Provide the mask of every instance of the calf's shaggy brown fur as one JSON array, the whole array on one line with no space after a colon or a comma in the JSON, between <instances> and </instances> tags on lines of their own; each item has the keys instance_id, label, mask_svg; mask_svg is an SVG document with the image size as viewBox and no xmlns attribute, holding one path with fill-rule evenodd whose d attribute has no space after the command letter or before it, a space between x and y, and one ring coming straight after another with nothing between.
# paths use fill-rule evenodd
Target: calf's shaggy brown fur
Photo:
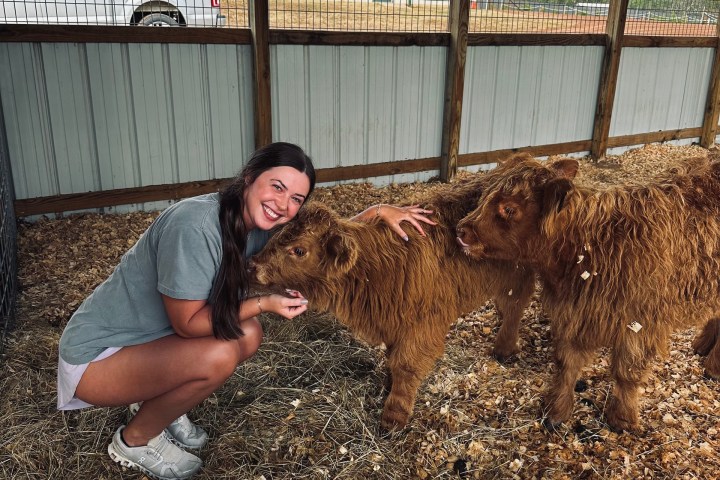
<instances>
[{"instance_id":1,"label":"calf's shaggy brown fur","mask_svg":"<svg viewBox=\"0 0 720 480\"><path fill-rule=\"evenodd\" d=\"M707 356L705 367L707 375L720 379L720 165L700 157L668 172L664 177L645 185L629 185L603 190L580 188L572 182L579 166L573 159L544 164L526 155L510 159L495 170L505 178L484 193L477 209L458 224L458 240L468 254L476 258L515 259L537 271L542 285L541 301L550 318L557 372L546 398L546 426L553 428L571 416L573 403L573 387L582 367L587 364L600 346L612 349L611 372L616 387L605 411L607 423L616 430L638 428L638 391L656 354L665 354L672 331L702 322L707 322L693 344L697 353Z\"/></svg>"},{"instance_id":2,"label":"calf's shaggy brown fur","mask_svg":"<svg viewBox=\"0 0 720 480\"><path fill-rule=\"evenodd\" d=\"M423 205L435 212L436 226L424 226L428 237L422 237L406 223L410 239L406 242L378 220L366 223L340 218L327 207L311 202L302 208L297 218L274 237L253 261L257 281L263 286L296 289L308 297L310 309L332 314L358 337L374 345L384 343L387 347L390 391L384 406L381 423L385 429L404 427L412 413L417 389L444 351L445 338L451 324L464 312L469 312L493 297L504 320L493 349L496 356L504 358L516 352L519 321L534 289L534 275L513 262L495 261L475 261L462 254L455 245L454 225L475 206L486 178L481 178L450 186Z\"/></svg>"}]
</instances>

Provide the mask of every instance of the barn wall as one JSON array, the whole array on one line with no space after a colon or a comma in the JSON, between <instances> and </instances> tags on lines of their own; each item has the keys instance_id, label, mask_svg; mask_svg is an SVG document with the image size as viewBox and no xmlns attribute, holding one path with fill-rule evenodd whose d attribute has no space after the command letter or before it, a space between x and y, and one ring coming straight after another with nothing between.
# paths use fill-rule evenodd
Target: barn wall
<instances>
[{"instance_id":1,"label":"barn wall","mask_svg":"<svg viewBox=\"0 0 720 480\"><path fill-rule=\"evenodd\" d=\"M246 45L22 43L0 43L0 94L17 199L229 177L236 173L253 148L252 60L250 47ZM166 203L124 206L121 211L162 207Z\"/></svg>"},{"instance_id":2,"label":"barn wall","mask_svg":"<svg viewBox=\"0 0 720 480\"><path fill-rule=\"evenodd\" d=\"M317 168L350 166L439 156L441 148L446 47L431 47L271 45L271 78L274 139L295 142L305 147L313 158ZM438 172L424 172L417 174L397 175L368 179L376 183L401 182L427 179Z\"/></svg>"},{"instance_id":3,"label":"barn wall","mask_svg":"<svg viewBox=\"0 0 720 480\"><path fill-rule=\"evenodd\" d=\"M702 125L714 54L714 48L623 48L609 136L616 136L658 131L698 127Z\"/></svg>"},{"instance_id":4,"label":"barn wall","mask_svg":"<svg viewBox=\"0 0 720 480\"><path fill-rule=\"evenodd\" d=\"M250 45L133 43L10 43L0 43L0 97L17 200L23 199L231 177L254 147L252 56ZM319 168L339 167L438 157L441 150L447 48L442 46L270 45L273 139L297 142L307 149ZM467 51L459 154L540 145L591 140L603 50L602 46L470 46ZM701 126L714 48L627 48L623 49L610 135L617 136ZM375 184L424 180L439 173L434 171L370 178ZM105 209L119 211L163 208L167 201Z\"/></svg>"},{"instance_id":5,"label":"barn wall","mask_svg":"<svg viewBox=\"0 0 720 480\"><path fill-rule=\"evenodd\" d=\"M592 138L593 121L604 48L595 46L507 46L487 47L468 47L466 65L459 153L463 154L537 145L560 143Z\"/></svg>"}]
</instances>

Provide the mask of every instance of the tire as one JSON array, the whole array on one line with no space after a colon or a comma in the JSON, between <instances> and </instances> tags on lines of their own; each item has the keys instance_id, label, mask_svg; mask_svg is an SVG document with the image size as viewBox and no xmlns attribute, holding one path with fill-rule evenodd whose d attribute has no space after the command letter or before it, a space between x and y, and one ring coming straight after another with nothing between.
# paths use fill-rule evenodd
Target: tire
<instances>
[{"instance_id":1,"label":"tire","mask_svg":"<svg viewBox=\"0 0 720 480\"><path fill-rule=\"evenodd\" d=\"M143 17L138 21L137 26L171 27L179 26L178 22L170 16L160 13L152 13Z\"/></svg>"}]
</instances>

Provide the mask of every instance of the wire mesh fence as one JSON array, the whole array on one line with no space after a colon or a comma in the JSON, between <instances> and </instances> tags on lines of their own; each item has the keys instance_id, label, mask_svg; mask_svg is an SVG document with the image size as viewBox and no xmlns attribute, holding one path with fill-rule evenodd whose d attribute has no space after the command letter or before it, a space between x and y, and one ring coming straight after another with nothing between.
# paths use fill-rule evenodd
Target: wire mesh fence
<instances>
[{"instance_id":1,"label":"wire mesh fence","mask_svg":"<svg viewBox=\"0 0 720 480\"><path fill-rule=\"evenodd\" d=\"M14 322L17 291L17 233L13 205L14 199L9 162L6 145L4 139L4 129L0 118L0 354L3 353L6 332L12 327Z\"/></svg>"},{"instance_id":2,"label":"wire mesh fence","mask_svg":"<svg viewBox=\"0 0 720 480\"><path fill-rule=\"evenodd\" d=\"M0 23L159 26L187 26L249 28L247 0L83 0L0 0ZM276 29L389 32L448 32L449 0L269 0L270 27ZM473 33L605 33L610 2L581 2L574 0L457 0L469 2L470 15L469 31ZM629 35L694 36L715 36L720 4L717 0L630 0L625 33Z\"/></svg>"},{"instance_id":3,"label":"wire mesh fence","mask_svg":"<svg viewBox=\"0 0 720 480\"><path fill-rule=\"evenodd\" d=\"M449 1L408 0L279 0L270 2L270 28L287 29L395 32L399 31L412 32L448 32Z\"/></svg>"},{"instance_id":4,"label":"wire mesh fence","mask_svg":"<svg viewBox=\"0 0 720 480\"><path fill-rule=\"evenodd\" d=\"M712 36L717 34L718 13L720 13L720 3L716 0L637 0L630 3L627 13L625 35L697 36Z\"/></svg>"},{"instance_id":5,"label":"wire mesh fence","mask_svg":"<svg viewBox=\"0 0 720 480\"><path fill-rule=\"evenodd\" d=\"M608 11L607 6L603 4L603 8L589 9L583 3L569 2L564 3L557 0L549 2L538 1L532 2L504 0L480 0L470 2L470 16L469 31L479 33L601 33L605 32Z\"/></svg>"},{"instance_id":6,"label":"wire mesh fence","mask_svg":"<svg viewBox=\"0 0 720 480\"><path fill-rule=\"evenodd\" d=\"M470 2L471 13L469 30L473 32L490 33L605 33L610 6L609 2L582 2L555 0L545 1L480 0ZM627 13L625 35L680 36L715 36L720 4L715 0L631 0Z\"/></svg>"}]
</instances>

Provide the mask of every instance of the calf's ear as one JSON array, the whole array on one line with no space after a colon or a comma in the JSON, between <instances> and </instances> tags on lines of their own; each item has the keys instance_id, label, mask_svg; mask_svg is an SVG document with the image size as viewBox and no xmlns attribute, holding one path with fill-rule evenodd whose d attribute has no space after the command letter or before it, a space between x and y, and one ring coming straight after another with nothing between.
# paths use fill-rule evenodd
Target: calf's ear
<instances>
[{"instance_id":1,"label":"calf's ear","mask_svg":"<svg viewBox=\"0 0 720 480\"><path fill-rule=\"evenodd\" d=\"M329 233L325 240L325 262L327 270L332 276L342 275L348 272L355 264L357 260L358 252L356 240L350 236L342 233Z\"/></svg>"},{"instance_id":2,"label":"calf's ear","mask_svg":"<svg viewBox=\"0 0 720 480\"><path fill-rule=\"evenodd\" d=\"M529 161L535 159L529 153L525 152L516 153L507 157L498 160L498 165L504 167L511 167L520 163L524 161Z\"/></svg>"},{"instance_id":3,"label":"calf's ear","mask_svg":"<svg viewBox=\"0 0 720 480\"><path fill-rule=\"evenodd\" d=\"M553 162L549 167L556 171L558 175L564 178L572 180L576 176L579 169L579 164L577 160L571 159L564 159Z\"/></svg>"},{"instance_id":4,"label":"calf's ear","mask_svg":"<svg viewBox=\"0 0 720 480\"><path fill-rule=\"evenodd\" d=\"M558 213L564 208L566 196L573 188L572 182L565 178L557 178L547 182L544 189L543 202L543 214Z\"/></svg>"}]
</instances>

